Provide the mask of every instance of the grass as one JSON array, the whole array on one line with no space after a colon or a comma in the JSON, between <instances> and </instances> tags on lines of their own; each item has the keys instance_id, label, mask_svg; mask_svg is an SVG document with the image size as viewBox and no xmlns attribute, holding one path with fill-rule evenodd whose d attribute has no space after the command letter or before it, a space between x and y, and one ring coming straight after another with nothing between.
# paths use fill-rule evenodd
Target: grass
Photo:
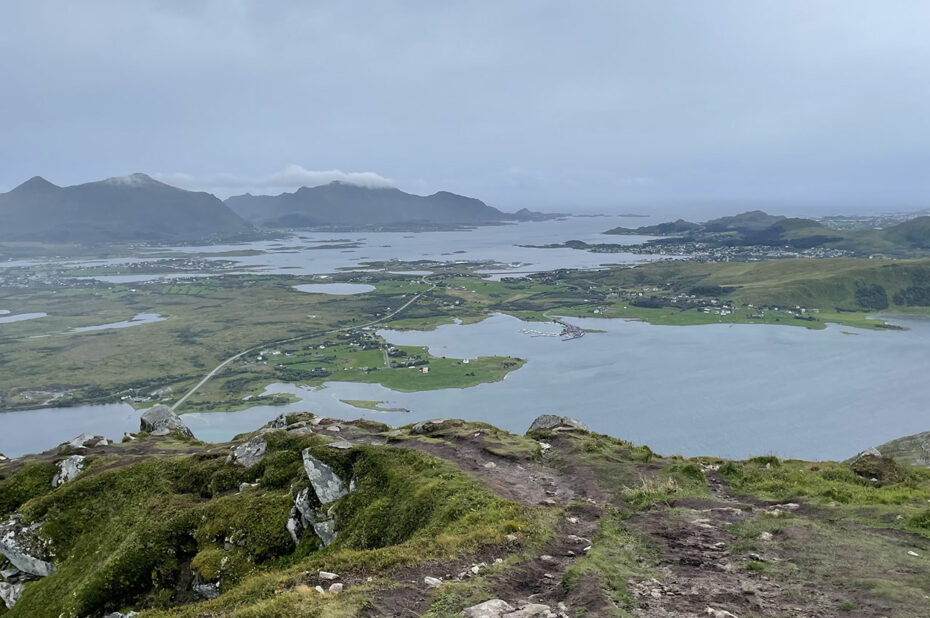
<instances>
[{"instance_id":1,"label":"grass","mask_svg":"<svg viewBox=\"0 0 930 618\"><path fill-rule=\"evenodd\" d=\"M133 463L114 457L90 459L84 474L53 492L34 486L43 473L37 466L23 468L2 481L6 487L28 487L16 498L27 521L43 522L39 533L51 543L59 569L53 575L31 584L9 616L55 615L74 616L103 613L132 607L159 610L182 616L215 615L351 615L366 603L364 585L337 599L298 589L300 572L324 569L346 574L376 574L386 569L427 560L447 560L490 544L504 543L506 534L517 531L531 538L541 532L534 511L496 497L445 462L419 452L382 447L361 447L345 453L319 447L324 440L316 436L291 437L282 432L266 434L269 446L267 458L250 470L225 462L225 452L217 450L195 455L153 458ZM308 446L344 478L355 478L357 490L334 505L340 535L333 545L321 550L310 534L295 549L284 526L297 489L308 485L301 461L301 450ZM175 608L177 602L191 599L184 587L188 571L209 582L219 576L224 594L218 600ZM240 482L255 480L258 487L235 492ZM287 595L275 594L285 586Z\"/></svg>"},{"instance_id":2,"label":"grass","mask_svg":"<svg viewBox=\"0 0 930 618\"><path fill-rule=\"evenodd\" d=\"M632 610L637 608L636 601L629 589L628 582L634 578L649 578L657 576L654 567L658 562L658 556L649 543L627 529L618 515L614 514L600 518L597 535L592 539L591 549L568 568L563 577L563 585L569 590L573 589L582 577L596 577L616 605L616 616L625 617L633 615Z\"/></svg>"}]
</instances>

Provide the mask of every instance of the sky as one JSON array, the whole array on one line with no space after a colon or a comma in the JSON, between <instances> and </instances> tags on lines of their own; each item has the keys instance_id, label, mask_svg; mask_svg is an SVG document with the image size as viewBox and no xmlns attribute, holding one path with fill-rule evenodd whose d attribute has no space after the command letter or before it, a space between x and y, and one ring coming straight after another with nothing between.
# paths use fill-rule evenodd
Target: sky
<instances>
[{"instance_id":1,"label":"sky","mask_svg":"<svg viewBox=\"0 0 930 618\"><path fill-rule=\"evenodd\" d=\"M149 0L13 1L0 3L0 190L8 190L36 174L63 186L142 171L171 184L218 194L277 193L337 179L372 186L393 186L418 194L447 190L474 196L507 211L519 208L588 212L715 204L817 213L891 210L930 207L930 3L923 0L731 0L449 1Z\"/></svg>"}]
</instances>

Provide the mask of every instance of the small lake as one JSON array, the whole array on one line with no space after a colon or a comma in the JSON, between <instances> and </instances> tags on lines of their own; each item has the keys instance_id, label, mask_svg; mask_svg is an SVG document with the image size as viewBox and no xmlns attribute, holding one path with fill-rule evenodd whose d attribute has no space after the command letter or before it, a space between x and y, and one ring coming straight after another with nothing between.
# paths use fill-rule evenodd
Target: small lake
<instances>
[{"instance_id":1,"label":"small lake","mask_svg":"<svg viewBox=\"0 0 930 618\"><path fill-rule=\"evenodd\" d=\"M315 391L284 384L270 386L269 392L296 394L302 401L284 406L257 406L241 412L187 414L182 417L199 438L217 442L254 429L283 412L307 410L339 418L369 418L397 426L435 417L457 417L485 421L521 434L538 414L555 413L578 417L595 430L650 446L658 452L743 458L761 453L809 459L845 459L866 448L902 436L930 429L926 402L930 400L930 320L898 319L909 331L867 331L832 325L819 332L791 326L744 325L658 326L632 321L597 319L569 319L580 326L605 331L562 342L555 324L526 323L507 315L496 315L476 324L442 326L433 331L380 331L394 345L427 345L434 355L461 358L495 354L528 358L527 364L502 381L468 388L406 393L393 391L376 384L333 382ZM0 451L10 456L47 449L86 430L117 438L138 428L138 415L128 405L117 405L0 413ZM386 407L407 408L410 413L369 411L342 403L341 399L384 401Z\"/></svg>"},{"instance_id":2,"label":"small lake","mask_svg":"<svg viewBox=\"0 0 930 618\"><path fill-rule=\"evenodd\" d=\"M0 313L0 324L6 323L10 323L46 317L47 313L42 312L19 314L11 314L7 311Z\"/></svg>"},{"instance_id":3,"label":"small lake","mask_svg":"<svg viewBox=\"0 0 930 618\"><path fill-rule=\"evenodd\" d=\"M293 288L301 292L309 293L335 295L352 295L370 292L376 289L375 286L366 284L340 283L324 283L322 284L305 284L292 286Z\"/></svg>"},{"instance_id":4,"label":"small lake","mask_svg":"<svg viewBox=\"0 0 930 618\"><path fill-rule=\"evenodd\" d=\"M74 333L126 328L162 321L167 319L156 313L139 313L130 320L115 322L106 324L72 328L69 332Z\"/></svg>"}]
</instances>

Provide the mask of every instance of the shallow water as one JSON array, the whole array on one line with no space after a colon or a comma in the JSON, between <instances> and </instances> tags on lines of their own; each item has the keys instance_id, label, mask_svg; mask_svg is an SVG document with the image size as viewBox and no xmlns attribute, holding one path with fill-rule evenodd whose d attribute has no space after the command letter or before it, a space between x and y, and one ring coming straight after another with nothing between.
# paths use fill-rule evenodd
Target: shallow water
<instances>
[{"instance_id":1,"label":"shallow water","mask_svg":"<svg viewBox=\"0 0 930 618\"><path fill-rule=\"evenodd\" d=\"M375 286L364 284L340 283L329 283L325 284L305 284L292 286L293 288L301 292L333 295L352 295L365 293L375 290Z\"/></svg>"},{"instance_id":2,"label":"shallow water","mask_svg":"<svg viewBox=\"0 0 930 618\"><path fill-rule=\"evenodd\" d=\"M11 314L7 311L0 315L0 324L6 323L10 323L46 317L48 314L43 312L19 314Z\"/></svg>"},{"instance_id":3,"label":"shallow water","mask_svg":"<svg viewBox=\"0 0 930 618\"><path fill-rule=\"evenodd\" d=\"M162 321L167 319L157 313L139 313L130 320L115 322L106 324L72 328L69 332L77 333L78 332L84 332L126 328Z\"/></svg>"},{"instance_id":4,"label":"shallow water","mask_svg":"<svg viewBox=\"0 0 930 618\"><path fill-rule=\"evenodd\" d=\"M844 459L869 446L930 428L925 406L930 397L930 354L930 321L899 319L910 331L867 331L832 325L819 332L791 326L746 325L658 326L632 321L596 319L570 319L583 327L602 330L571 341L533 333L558 334L559 326L526 322L500 314L477 324L442 326L433 331L381 331L395 345L428 345L434 355L462 358L496 354L527 358L527 364L500 382L463 388L403 394L374 384L331 382L319 391L274 384L269 392L292 392L303 401L285 406L259 406L241 412L184 414L184 419L199 438L217 442L256 428L284 411L310 410L339 418L369 418L396 425L442 416L486 421L522 433L539 413L556 413L578 417L593 429L650 446L662 453L705 454L738 458L767 453L809 459ZM44 449L88 430L116 437L133 429L131 408L117 405L43 411L46 417L35 417L36 411L0 413L0 451L10 455ZM408 408L410 413L366 411L341 403L341 399L380 400L390 407ZM106 422L106 414L113 414L112 429L103 432Z\"/></svg>"}]
</instances>

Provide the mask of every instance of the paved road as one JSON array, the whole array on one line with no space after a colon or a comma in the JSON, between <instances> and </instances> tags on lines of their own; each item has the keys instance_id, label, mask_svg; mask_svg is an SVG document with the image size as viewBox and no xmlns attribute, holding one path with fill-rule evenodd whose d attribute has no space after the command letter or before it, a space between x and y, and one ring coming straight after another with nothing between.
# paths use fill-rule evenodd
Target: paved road
<instances>
[{"instance_id":1,"label":"paved road","mask_svg":"<svg viewBox=\"0 0 930 618\"><path fill-rule=\"evenodd\" d=\"M304 339L376 325L391 319L406 309L422 297L425 292L416 295L398 309L376 320L360 325L355 325L297 336L292 338L267 342L257 345L236 354L223 361L211 371L196 385L175 403L171 406L172 410L176 410L190 397L213 377L229 364L247 354L263 348L280 345L297 341Z\"/></svg>"}]
</instances>

